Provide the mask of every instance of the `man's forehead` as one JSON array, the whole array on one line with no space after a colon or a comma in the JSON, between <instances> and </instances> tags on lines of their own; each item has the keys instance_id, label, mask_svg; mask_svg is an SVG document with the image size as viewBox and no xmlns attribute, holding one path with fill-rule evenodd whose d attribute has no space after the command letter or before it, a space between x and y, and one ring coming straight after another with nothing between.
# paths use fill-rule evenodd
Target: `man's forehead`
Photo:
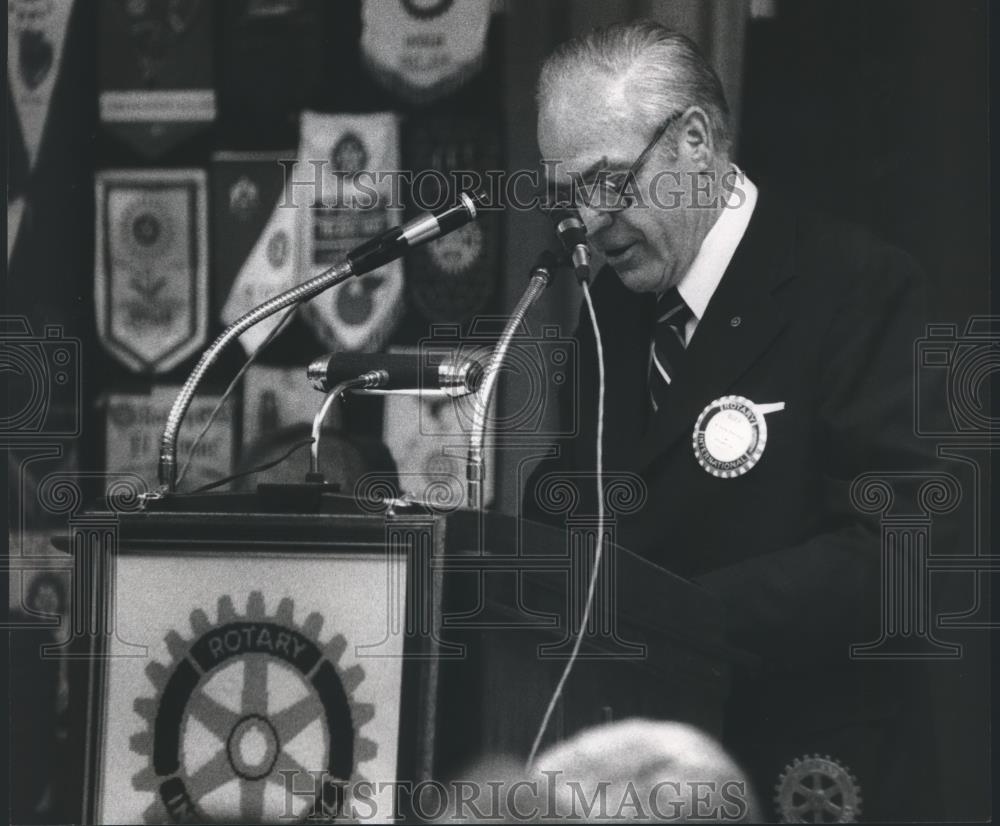
<instances>
[{"instance_id":1,"label":"man's forehead","mask_svg":"<svg viewBox=\"0 0 1000 826\"><path fill-rule=\"evenodd\" d=\"M564 74L551 80L544 103L559 108L565 107L578 108L580 104L586 103L593 107L598 100L603 107L623 111L631 108L628 91L630 85L628 74L615 74L582 67L580 71Z\"/></svg>"},{"instance_id":2,"label":"man's forehead","mask_svg":"<svg viewBox=\"0 0 1000 826\"><path fill-rule=\"evenodd\" d=\"M603 160L608 166L627 165L631 162L630 153L642 132L634 103L624 96L622 80L595 73L561 79L552 85L542 103L539 115L538 142L543 158L549 162L546 171L551 183L559 182L569 174L578 174Z\"/></svg>"}]
</instances>

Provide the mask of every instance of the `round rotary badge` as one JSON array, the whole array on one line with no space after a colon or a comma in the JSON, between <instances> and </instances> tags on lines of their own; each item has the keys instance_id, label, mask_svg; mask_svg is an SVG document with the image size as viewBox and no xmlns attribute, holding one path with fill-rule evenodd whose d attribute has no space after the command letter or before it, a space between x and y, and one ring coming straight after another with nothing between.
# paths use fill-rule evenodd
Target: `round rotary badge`
<instances>
[{"instance_id":1,"label":"round rotary badge","mask_svg":"<svg viewBox=\"0 0 1000 826\"><path fill-rule=\"evenodd\" d=\"M730 395L715 400L705 407L697 419L693 432L692 442L696 459L705 471L718 478L733 478L743 475L755 466L763 454L767 439L767 428L763 412L755 403L742 396Z\"/></svg>"},{"instance_id":2,"label":"round rotary badge","mask_svg":"<svg viewBox=\"0 0 1000 826\"><path fill-rule=\"evenodd\" d=\"M359 733L359 728L376 714L372 704L358 703L351 694L365 676L359 665L343 670L338 663L348 644L342 635L334 635L325 645L318 641L324 618L314 612L299 626L294 621L294 602L283 598L273 616L266 614L262 592L250 593L245 615L237 614L228 595L218 599L218 619L214 625L200 608L191 613L192 641L172 630L164 640L174 660L169 666L153 661L145 671L158 692L156 698L137 698L134 710L147 721L147 729L131 736L130 748L150 762L132 778L134 789L153 793L153 800L144 813L145 822L278 822L290 815L285 811L289 776L298 787L308 774L325 776L311 806L303 796L293 796L292 820L307 820L322 814L336 818L343 803L340 784L361 780L357 765L376 756L376 744Z\"/></svg>"},{"instance_id":3,"label":"round rotary badge","mask_svg":"<svg viewBox=\"0 0 1000 826\"><path fill-rule=\"evenodd\" d=\"M792 764L786 766L775 787L775 804L782 823L851 823L856 821L861 809L861 795L857 781L849 771L829 756L813 755L794 760Z\"/></svg>"}]
</instances>

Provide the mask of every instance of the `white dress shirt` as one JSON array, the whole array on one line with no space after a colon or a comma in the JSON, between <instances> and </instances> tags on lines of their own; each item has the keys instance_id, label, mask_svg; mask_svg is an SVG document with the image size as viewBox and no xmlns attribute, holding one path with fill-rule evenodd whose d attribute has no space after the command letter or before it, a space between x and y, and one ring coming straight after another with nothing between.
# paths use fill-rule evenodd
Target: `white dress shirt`
<instances>
[{"instance_id":1,"label":"white dress shirt","mask_svg":"<svg viewBox=\"0 0 1000 826\"><path fill-rule=\"evenodd\" d=\"M714 224L705 237L694 260L678 285L678 291L694 315L685 325L685 345L689 344L697 326L721 280L747 228L756 205L758 192L756 186L734 165L737 175L733 190Z\"/></svg>"}]
</instances>

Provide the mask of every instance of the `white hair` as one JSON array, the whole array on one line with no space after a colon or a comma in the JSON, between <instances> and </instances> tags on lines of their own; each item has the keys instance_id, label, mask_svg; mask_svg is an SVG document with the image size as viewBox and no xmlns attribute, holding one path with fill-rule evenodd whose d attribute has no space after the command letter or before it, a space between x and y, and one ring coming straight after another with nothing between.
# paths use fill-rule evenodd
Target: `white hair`
<instances>
[{"instance_id":1,"label":"white hair","mask_svg":"<svg viewBox=\"0 0 1000 826\"><path fill-rule=\"evenodd\" d=\"M654 21L646 20L608 25L561 44L545 61L538 81L537 96L540 107L561 84L585 70L595 71L626 80L629 94L638 114L653 127L675 112L681 112L692 106L700 106L707 114L714 144L718 152L727 154L730 147L729 110L719 77L689 38Z\"/></svg>"}]
</instances>

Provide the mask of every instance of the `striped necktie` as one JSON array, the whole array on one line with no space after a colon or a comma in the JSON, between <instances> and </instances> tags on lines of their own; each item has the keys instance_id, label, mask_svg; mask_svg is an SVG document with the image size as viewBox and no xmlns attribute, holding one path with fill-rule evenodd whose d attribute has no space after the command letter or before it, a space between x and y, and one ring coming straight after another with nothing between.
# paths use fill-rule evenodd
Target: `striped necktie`
<instances>
[{"instance_id":1,"label":"striped necktie","mask_svg":"<svg viewBox=\"0 0 1000 826\"><path fill-rule=\"evenodd\" d=\"M662 409L667 402L671 381L683 359L686 347L685 328L688 321L693 317L693 313L683 300L675 286L659 297L656 307L656 324L650 345L649 360L649 388L651 404L654 411Z\"/></svg>"}]
</instances>

